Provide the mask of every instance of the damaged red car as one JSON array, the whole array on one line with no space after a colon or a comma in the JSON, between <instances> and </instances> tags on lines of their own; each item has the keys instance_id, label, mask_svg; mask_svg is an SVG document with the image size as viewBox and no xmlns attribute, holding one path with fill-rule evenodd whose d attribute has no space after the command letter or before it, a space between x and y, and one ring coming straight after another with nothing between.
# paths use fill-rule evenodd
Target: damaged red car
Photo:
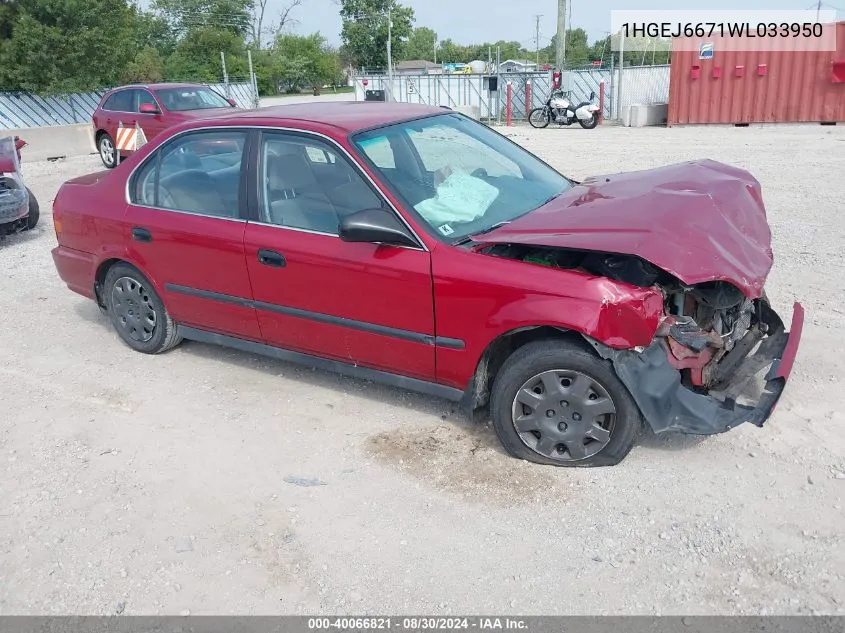
<instances>
[{"instance_id":1,"label":"damaged red car","mask_svg":"<svg viewBox=\"0 0 845 633\"><path fill-rule=\"evenodd\" d=\"M168 129L113 170L68 180L57 194L53 209L58 245L52 252L58 273L69 288L97 302L127 346L144 353L162 353L185 339L213 343L456 400L468 410L487 409L504 448L513 456L543 464L571 466L616 464L629 452L643 423L657 433L716 434L746 422L762 427L781 396L797 353L804 312L796 302L789 328L770 306L763 287L774 260L760 183L743 170L708 160L574 181L487 126L449 110L418 105L364 102L281 106L190 121Z\"/></svg>"}]
</instances>

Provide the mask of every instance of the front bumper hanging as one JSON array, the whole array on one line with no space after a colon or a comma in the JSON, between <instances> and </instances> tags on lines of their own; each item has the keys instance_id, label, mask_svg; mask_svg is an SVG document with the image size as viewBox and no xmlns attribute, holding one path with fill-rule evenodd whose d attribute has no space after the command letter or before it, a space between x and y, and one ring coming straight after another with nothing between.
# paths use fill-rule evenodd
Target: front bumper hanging
<instances>
[{"instance_id":1,"label":"front bumper hanging","mask_svg":"<svg viewBox=\"0 0 845 633\"><path fill-rule=\"evenodd\" d=\"M725 432L745 422L761 427L771 415L784 389L794 364L803 329L804 309L797 301L793 308L792 320L789 332L785 330L782 322L772 310L767 310L768 334L753 353L748 355L737 367L733 376L745 376L746 381L753 382L751 375L746 376L753 368L769 368L762 381L758 379L749 402L738 404L736 389L729 388L722 392L699 393L682 385L680 372L668 362L666 344L663 339L657 339L642 352L631 350L615 350L594 341L590 341L603 357L610 359L618 376L631 393L642 414L655 433L673 431L691 434L708 435ZM746 396L746 392L741 391L739 396Z\"/></svg>"}]
</instances>

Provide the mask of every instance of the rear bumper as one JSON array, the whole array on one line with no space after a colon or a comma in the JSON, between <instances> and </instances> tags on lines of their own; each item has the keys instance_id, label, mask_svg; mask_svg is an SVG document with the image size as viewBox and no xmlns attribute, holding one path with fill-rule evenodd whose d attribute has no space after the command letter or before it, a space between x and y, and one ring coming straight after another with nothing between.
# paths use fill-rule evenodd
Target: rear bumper
<instances>
[{"instance_id":1,"label":"rear bumper","mask_svg":"<svg viewBox=\"0 0 845 633\"><path fill-rule=\"evenodd\" d=\"M51 252L55 266L60 277L71 290L91 299L95 299L94 290L94 284L96 268L96 260L93 254L57 245Z\"/></svg>"},{"instance_id":2,"label":"rear bumper","mask_svg":"<svg viewBox=\"0 0 845 633\"><path fill-rule=\"evenodd\" d=\"M745 422L761 427L771 415L784 389L794 364L803 329L804 311L800 303L794 303L790 331L786 331L781 321L773 311L768 310L769 335L764 338L757 349L738 366L728 387L721 392L698 393L681 384L681 373L669 363L665 343L658 339L641 353L630 350L617 351L598 345L599 353L612 360L616 373L631 393L645 419L656 433L673 431L691 434L708 435L727 431Z\"/></svg>"}]
</instances>

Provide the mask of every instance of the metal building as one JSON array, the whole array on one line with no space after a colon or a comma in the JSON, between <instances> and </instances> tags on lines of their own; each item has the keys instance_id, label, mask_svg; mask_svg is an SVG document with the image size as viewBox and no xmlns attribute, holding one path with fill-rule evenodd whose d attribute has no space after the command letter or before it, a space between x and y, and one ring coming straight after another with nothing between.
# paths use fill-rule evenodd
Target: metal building
<instances>
[{"instance_id":1,"label":"metal building","mask_svg":"<svg viewBox=\"0 0 845 633\"><path fill-rule=\"evenodd\" d=\"M836 51L741 51L719 50L719 42L697 37L674 43L671 64L667 125L710 123L735 124L782 122L845 122L845 21L836 23Z\"/></svg>"}]
</instances>

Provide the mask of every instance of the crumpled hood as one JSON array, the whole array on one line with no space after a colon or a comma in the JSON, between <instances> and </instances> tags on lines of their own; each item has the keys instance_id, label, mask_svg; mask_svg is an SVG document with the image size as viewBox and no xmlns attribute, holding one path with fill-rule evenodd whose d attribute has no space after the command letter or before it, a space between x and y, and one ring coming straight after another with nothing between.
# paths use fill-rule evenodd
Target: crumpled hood
<instances>
[{"instance_id":1,"label":"crumpled hood","mask_svg":"<svg viewBox=\"0 0 845 633\"><path fill-rule=\"evenodd\" d=\"M766 218L759 182L744 170L711 160L700 160L646 170L588 178L542 207L491 232L477 237L479 242L525 244L635 255L672 274L687 285L716 280L731 282L751 298L759 297L773 261L770 230Z\"/></svg>"}]
</instances>

